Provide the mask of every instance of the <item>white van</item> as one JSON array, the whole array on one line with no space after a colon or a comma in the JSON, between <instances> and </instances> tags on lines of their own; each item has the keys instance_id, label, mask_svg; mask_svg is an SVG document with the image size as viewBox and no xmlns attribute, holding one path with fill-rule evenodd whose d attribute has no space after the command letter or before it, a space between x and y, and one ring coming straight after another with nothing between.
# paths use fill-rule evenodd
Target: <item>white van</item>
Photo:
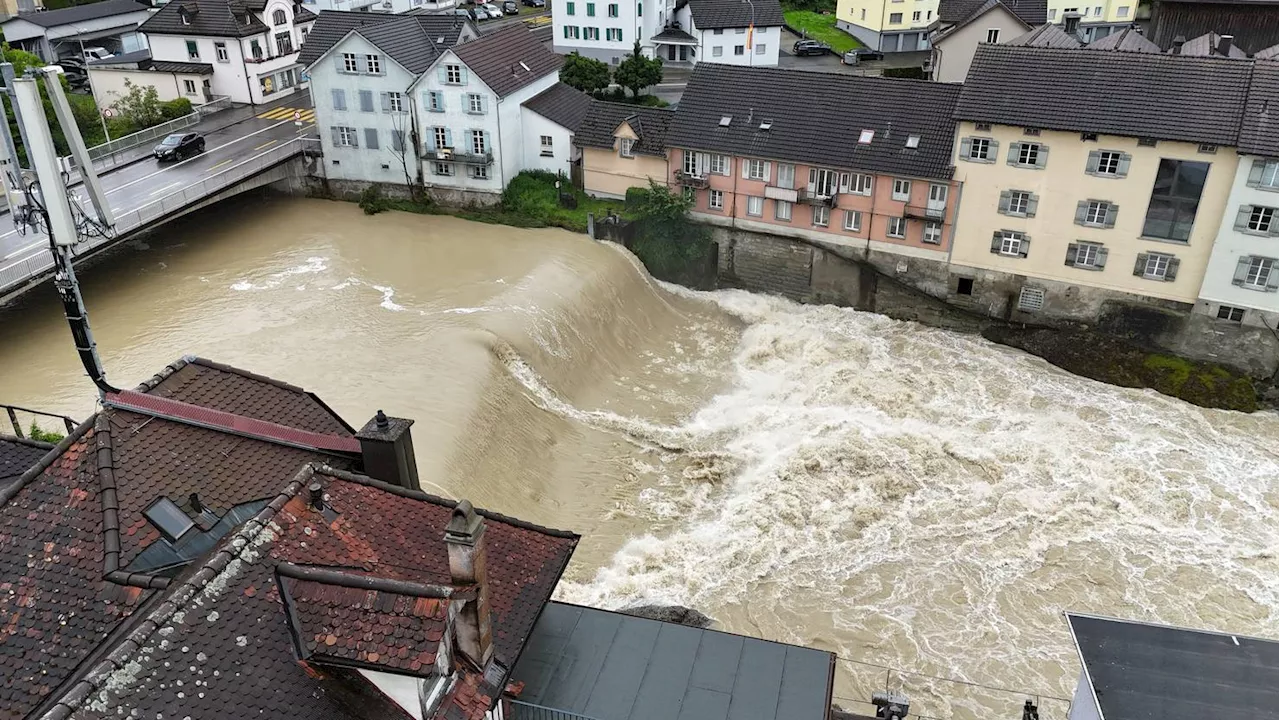
<instances>
[{"instance_id":1,"label":"white van","mask_svg":"<svg viewBox=\"0 0 1280 720\"><path fill-rule=\"evenodd\" d=\"M104 48L96 46L92 46L90 47L85 47L84 52L85 60L89 62L108 59L114 57L114 54L110 53Z\"/></svg>"}]
</instances>

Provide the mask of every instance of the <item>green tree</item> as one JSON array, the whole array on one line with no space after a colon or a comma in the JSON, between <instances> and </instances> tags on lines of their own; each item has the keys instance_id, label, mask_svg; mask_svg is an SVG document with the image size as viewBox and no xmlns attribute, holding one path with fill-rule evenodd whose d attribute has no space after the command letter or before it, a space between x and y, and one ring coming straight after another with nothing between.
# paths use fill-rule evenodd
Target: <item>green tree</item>
<instances>
[{"instance_id":1,"label":"green tree","mask_svg":"<svg viewBox=\"0 0 1280 720\"><path fill-rule=\"evenodd\" d=\"M621 61L614 73L614 80L620 85L631 90L634 96L638 97L644 89L656 85L662 81L663 73L663 66L661 60L654 58L647 58L643 56L638 39L634 44L633 52Z\"/></svg>"},{"instance_id":2,"label":"green tree","mask_svg":"<svg viewBox=\"0 0 1280 720\"><path fill-rule=\"evenodd\" d=\"M607 88L610 83L610 70L608 65L601 61L582 56L576 51L566 57L559 76L560 80L573 87L587 93L592 93Z\"/></svg>"},{"instance_id":3,"label":"green tree","mask_svg":"<svg viewBox=\"0 0 1280 720\"><path fill-rule=\"evenodd\" d=\"M77 125L88 146L103 142L103 138L96 107L91 98L75 95L68 96ZM1 46L4 61L13 64L16 76L21 78L28 67L42 67L46 64L38 55L12 48L7 43ZM65 156L69 151L63 131L56 121L56 117L45 87L42 83L39 88L43 103L45 115L52 134L56 150ZM11 102L5 101L5 114L21 158L25 159L25 148L20 146L20 135ZM64 93L68 90L66 77L59 77Z\"/></svg>"},{"instance_id":4,"label":"green tree","mask_svg":"<svg viewBox=\"0 0 1280 720\"><path fill-rule=\"evenodd\" d=\"M142 86L133 84L130 80L126 79L125 84L126 91L114 105L115 109L126 119L140 129L144 129L160 123L164 121L164 117L156 88L152 86Z\"/></svg>"}]
</instances>

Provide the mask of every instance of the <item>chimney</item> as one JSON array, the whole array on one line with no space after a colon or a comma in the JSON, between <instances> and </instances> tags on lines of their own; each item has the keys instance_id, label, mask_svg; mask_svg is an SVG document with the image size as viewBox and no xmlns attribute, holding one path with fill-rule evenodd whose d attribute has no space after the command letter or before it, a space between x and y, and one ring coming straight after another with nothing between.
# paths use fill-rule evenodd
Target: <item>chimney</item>
<instances>
[{"instance_id":1,"label":"chimney","mask_svg":"<svg viewBox=\"0 0 1280 720\"><path fill-rule=\"evenodd\" d=\"M1182 48L1186 41L1185 36L1179 35L1174 38L1172 48L1172 54L1178 55L1182 53Z\"/></svg>"},{"instance_id":2,"label":"chimney","mask_svg":"<svg viewBox=\"0 0 1280 720\"><path fill-rule=\"evenodd\" d=\"M1226 57L1230 57L1230 50L1232 46L1234 37L1233 35L1220 35L1217 47L1217 54Z\"/></svg>"},{"instance_id":3,"label":"chimney","mask_svg":"<svg viewBox=\"0 0 1280 720\"><path fill-rule=\"evenodd\" d=\"M1079 24L1081 16L1077 13L1066 13L1064 16L1064 31L1069 35L1074 36L1078 35Z\"/></svg>"},{"instance_id":4,"label":"chimney","mask_svg":"<svg viewBox=\"0 0 1280 720\"><path fill-rule=\"evenodd\" d=\"M449 566L452 585L476 586L476 599L464 601L455 624L458 651L481 669L485 668L493 653L488 599L484 539L485 526L483 518L477 514L469 501L464 499L455 506L444 537L448 552Z\"/></svg>"},{"instance_id":5,"label":"chimney","mask_svg":"<svg viewBox=\"0 0 1280 720\"><path fill-rule=\"evenodd\" d=\"M389 417L380 409L372 420L367 422L356 436L360 443L364 471L367 475L387 483L414 490L421 490L410 430L414 420Z\"/></svg>"}]
</instances>

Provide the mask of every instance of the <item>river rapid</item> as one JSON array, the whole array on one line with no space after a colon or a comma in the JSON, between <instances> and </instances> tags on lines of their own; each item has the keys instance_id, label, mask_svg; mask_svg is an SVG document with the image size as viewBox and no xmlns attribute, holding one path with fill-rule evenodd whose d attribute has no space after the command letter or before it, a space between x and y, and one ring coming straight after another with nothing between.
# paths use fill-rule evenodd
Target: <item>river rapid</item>
<instances>
[{"instance_id":1,"label":"river rapid","mask_svg":"<svg viewBox=\"0 0 1280 720\"><path fill-rule=\"evenodd\" d=\"M1018 717L1024 695L1069 697L1079 670L1062 612L1076 610L1275 638L1277 619L1277 416L1202 409L1149 391L1113 387L1064 373L1035 357L971 337L830 306L807 306L738 291L699 293L659 284L624 250L560 230L531 230L396 213L366 217L352 204L300 199L247 199L198 214L81 270L90 317L111 381L130 387L184 354L197 354L305 386L358 427L379 408L411 419L423 488L585 536L556 596L610 609L640 602L683 603L714 617L722 629L833 650L840 656L837 702L856 711L887 678L881 664L924 674L888 673L888 684L912 695L913 711L940 718ZM51 288L43 287L0 312L0 401L85 417L94 410L92 385L84 378ZM1017 690L1011 694L929 679L928 674ZM1045 698L1041 717L1065 717L1065 704Z\"/></svg>"}]
</instances>

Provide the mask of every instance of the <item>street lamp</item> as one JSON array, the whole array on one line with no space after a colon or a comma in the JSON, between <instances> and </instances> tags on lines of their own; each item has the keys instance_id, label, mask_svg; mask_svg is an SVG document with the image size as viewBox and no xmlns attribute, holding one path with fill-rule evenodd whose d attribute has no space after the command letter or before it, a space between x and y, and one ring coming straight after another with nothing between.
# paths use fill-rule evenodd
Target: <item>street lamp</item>
<instances>
[{"instance_id":1,"label":"street lamp","mask_svg":"<svg viewBox=\"0 0 1280 720\"><path fill-rule=\"evenodd\" d=\"M754 66L754 4L752 0L743 0L749 5L750 11L750 15L746 50L748 55L749 66Z\"/></svg>"},{"instance_id":2,"label":"street lamp","mask_svg":"<svg viewBox=\"0 0 1280 720\"><path fill-rule=\"evenodd\" d=\"M104 135L105 140L109 142L111 139L106 121L105 122L104 108L98 106L89 61L85 54L85 50L83 40L83 35L84 29L77 26L72 27L76 31L81 53L79 58L84 64L86 76L88 80L91 97L97 110Z\"/></svg>"}]
</instances>

